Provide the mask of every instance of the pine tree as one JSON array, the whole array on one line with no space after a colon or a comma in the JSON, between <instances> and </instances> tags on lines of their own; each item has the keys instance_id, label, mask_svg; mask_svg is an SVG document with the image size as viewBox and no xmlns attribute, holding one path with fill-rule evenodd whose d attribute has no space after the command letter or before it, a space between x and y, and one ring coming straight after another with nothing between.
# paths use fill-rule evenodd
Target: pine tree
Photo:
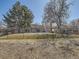
<instances>
[{"instance_id":1,"label":"pine tree","mask_svg":"<svg viewBox=\"0 0 79 59\"><path fill-rule=\"evenodd\" d=\"M6 15L4 15L4 19L3 20L7 25L7 29L12 32L16 33L25 32L29 27L30 29L30 26L33 20L33 15L31 11L29 10L31 9L27 9L29 8L24 5L21 5L19 1L18 1L13 5L12 9L9 9L9 13L8 11Z\"/></svg>"}]
</instances>

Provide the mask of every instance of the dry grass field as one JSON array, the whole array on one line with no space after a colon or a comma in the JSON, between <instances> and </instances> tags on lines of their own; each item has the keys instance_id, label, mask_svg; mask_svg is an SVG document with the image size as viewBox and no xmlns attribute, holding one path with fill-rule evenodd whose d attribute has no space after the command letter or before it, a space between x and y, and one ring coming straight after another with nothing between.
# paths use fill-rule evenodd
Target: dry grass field
<instances>
[{"instance_id":1,"label":"dry grass field","mask_svg":"<svg viewBox=\"0 0 79 59\"><path fill-rule=\"evenodd\" d=\"M79 59L79 39L71 39L67 40L66 38L66 40L62 39L59 39L55 41L54 39L54 41L50 40L42 39L44 40L40 39L42 40L32 40L28 39L30 40L0 40L0 59Z\"/></svg>"},{"instance_id":2,"label":"dry grass field","mask_svg":"<svg viewBox=\"0 0 79 59\"><path fill-rule=\"evenodd\" d=\"M24 35L22 34L14 34L6 36L1 36L0 39L0 59L79 59L79 40L78 35L76 36L77 35L72 35L71 38L52 38L52 34L50 33L26 33L28 34L24 33Z\"/></svg>"}]
</instances>

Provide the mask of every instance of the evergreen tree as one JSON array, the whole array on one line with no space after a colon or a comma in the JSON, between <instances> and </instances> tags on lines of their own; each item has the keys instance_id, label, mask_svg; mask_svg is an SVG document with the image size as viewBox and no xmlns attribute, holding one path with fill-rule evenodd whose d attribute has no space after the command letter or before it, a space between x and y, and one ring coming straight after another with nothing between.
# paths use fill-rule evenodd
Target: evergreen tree
<instances>
[{"instance_id":1,"label":"evergreen tree","mask_svg":"<svg viewBox=\"0 0 79 59\"><path fill-rule=\"evenodd\" d=\"M6 15L4 15L4 19L3 20L7 25L7 29L10 31L15 33L15 32L19 33L17 32L21 33L19 32L25 32L29 27L30 29L31 22L32 24L33 16L33 15L31 11L29 10L31 9L27 9L29 8L24 5L21 5L19 1L18 1L13 5L12 9L9 9L9 13L8 11Z\"/></svg>"}]
</instances>

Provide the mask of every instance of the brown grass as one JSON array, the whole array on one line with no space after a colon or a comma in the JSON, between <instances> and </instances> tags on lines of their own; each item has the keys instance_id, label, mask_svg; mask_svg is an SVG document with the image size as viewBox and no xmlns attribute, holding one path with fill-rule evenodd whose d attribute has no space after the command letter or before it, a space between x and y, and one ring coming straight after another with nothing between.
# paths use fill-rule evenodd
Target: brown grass
<instances>
[{"instance_id":1,"label":"brown grass","mask_svg":"<svg viewBox=\"0 0 79 59\"><path fill-rule=\"evenodd\" d=\"M79 40L62 40L58 39L58 41L53 42L55 41L43 40L34 41L22 40L0 40L0 59L79 59Z\"/></svg>"}]
</instances>

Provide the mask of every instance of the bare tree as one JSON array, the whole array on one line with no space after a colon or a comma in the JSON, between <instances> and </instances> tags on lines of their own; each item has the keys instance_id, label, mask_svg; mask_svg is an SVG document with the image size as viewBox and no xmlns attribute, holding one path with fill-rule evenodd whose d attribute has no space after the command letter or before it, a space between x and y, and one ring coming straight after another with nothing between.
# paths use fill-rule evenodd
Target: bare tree
<instances>
[{"instance_id":1,"label":"bare tree","mask_svg":"<svg viewBox=\"0 0 79 59\"><path fill-rule=\"evenodd\" d=\"M47 4L44 10L45 14L44 12L44 18L43 22L46 23L50 22L48 23L50 23L50 28L52 31L52 23L56 22L55 23L57 24L58 32L61 33L61 26L63 25L64 21L65 19L66 21L66 17L67 19L69 15L68 11L69 13L69 8L70 4L68 4L68 0L50 0Z\"/></svg>"}]
</instances>

